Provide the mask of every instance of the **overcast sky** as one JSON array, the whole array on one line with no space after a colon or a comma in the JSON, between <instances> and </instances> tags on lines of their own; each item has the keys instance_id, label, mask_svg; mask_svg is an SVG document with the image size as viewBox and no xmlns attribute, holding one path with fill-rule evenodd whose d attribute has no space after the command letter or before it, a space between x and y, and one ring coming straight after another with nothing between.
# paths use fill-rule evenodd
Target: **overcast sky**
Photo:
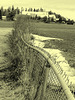
<instances>
[{"instance_id":1,"label":"overcast sky","mask_svg":"<svg viewBox=\"0 0 75 100\"><path fill-rule=\"evenodd\" d=\"M60 14L65 17L70 18L75 20L75 0L0 0L0 8L2 5L5 9L6 8L13 5L16 7L22 8L21 7L27 8L25 7L30 8L28 7L36 8L40 8L41 7L47 9L45 10L50 10L59 14Z\"/></svg>"}]
</instances>

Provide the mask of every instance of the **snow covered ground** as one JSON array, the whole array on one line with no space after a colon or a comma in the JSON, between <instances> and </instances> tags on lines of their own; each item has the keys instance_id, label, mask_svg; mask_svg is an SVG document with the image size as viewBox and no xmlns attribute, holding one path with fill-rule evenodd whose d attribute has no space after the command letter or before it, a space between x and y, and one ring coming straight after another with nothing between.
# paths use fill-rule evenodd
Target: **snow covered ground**
<instances>
[{"instance_id":1,"label":"snow covered ground","mask_svg":"<svg viewBox=\"0 0 75 100\"><path fill-rule=\"evenodd\" d=\"M60 53L63 52L57 49L45 48L44 49L45 44L43 41L44 40L53 40L51 39L55 40L53 39L58 40L59 40L59 41L64 39L54 38L46 37L37 35L33 35L35 39L34 38L33 44L34 46L38 46L38 47L42 48L50 54L51 56L52 61L56 63L54 64L57 64L60 68L61 69L62 69L67 76L69 80L69 82L73 84L74 86L75 84L75 69L70 67L67 60L66 61L65 57L62 57L64 56Z\"/></svg>"}]
</instances>

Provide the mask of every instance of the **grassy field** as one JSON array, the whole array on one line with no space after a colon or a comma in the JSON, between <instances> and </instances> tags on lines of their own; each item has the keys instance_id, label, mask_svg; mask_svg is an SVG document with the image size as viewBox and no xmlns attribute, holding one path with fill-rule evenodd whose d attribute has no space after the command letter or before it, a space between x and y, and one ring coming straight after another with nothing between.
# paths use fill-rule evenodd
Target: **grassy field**
<instances>
[{"instance_id":1,"label":"grassy field","mask_svg":"<svg viewBox=\"0 0 75 100\"><path fill-rule=\"evenodd\" d=\"M12 28L13 26L13 21L0 21L0 27L5 28Z\"/></svg>"},{"instance_id":2,"label":"grassy field","mask_svg":"<svg viewBox=\"0 0 75 100\"><path fill-rule=\"evenodd\" d=\"M23 93L24 87L22 83L21 85L21 78L18 80L19 75L22 69L22 62L20 66L18 66L20 62L20 60L15 60L17 59L17 55L16 54L14 59L14 54L15 52L12 51L14 50L17 52L18 52L17 49L15 50L15 45L14 47L12 47L10 47L14 45L13 44L14 44L14 40L13 42L12 39L13 41L15 37L12 37L10 38L11 34L14 34L11 32L13 27L13 22L9 21L10 22L4 21L0 21L0 100L25 100L25 99L24 95L25 97L24 91ZM10 41L9 41L10 39L12 41L12 44L13 45L10 46ZM25 79L25 74L24 77L23 79ZM20 55L19 58L21 58ZM10 49L13 48L12 50ZM18 43L15 44L16 45Z\"/></svg>"},{"instance_id":3,"label":"grassy field","mask_svg":"<svg viewBox=\"0 0 75 100\"><path fill-rule=\"evenodd\" d=\"M5 80L10 83L10 85L8 84L10 86L11 85L11 88L9 87L5 93L7 92L6 96L4 93L3 97L1 94L2 99L3 98L4 94L7 98L6 100L10 99L11 97L11 100L21 100L25 99L25 98L27 94L25 91L25 89L29 87L29 83L26 83L25 85L25 77L30 77L29 76L25 76L29 73L25 74L26 69L24 69L23 70L23 65L26 68L26 65L24 65L25 59L19 51L17 47L18 42L20 45L18 46L22 46L22 44L20 44L20 38L19 40L20 35L19 37L21 31L20 30L24 29L23 32L25 32L25 27L24 23L23 22L25 21L22 21L21 24L24 25L22 28L21 25L17 22L15 26L17 25L17 30L11 34L15 35L8 39L10 40L9 43L11 50L12 51L8 53L11 55L7 55L11 61L11 65L4 71L7 71L8 74L5 76ZM75 25L58 24L48 24L40 22L38 24L37 22L34 24L32 25L35 25L35 29L34 33L37 34L50 37L55 37L60 38L65 40L63 41L45 41L46 43L45 47L50 47L50 43L56 46L53 48L57 48L65 52L62 54L64 55L71 65L73 67L74 67L75 57L75 52L74 54L75 48L75 28L74 30ZM0 21L0 27L4 27L8 29L8 28L12 28L13 26L13 22ZM50 94L50 90L48 89L47 93L49 98L49 96ZM29 82L28 78L27 79L28 81L26 82ZM52 93L54 93L54 91L51 92ZM24 50L23 48L22 52ZM7 88L6 86L5 90ZM15 95L12 94L14 93ZM28 23L27 25L29 25ZM11 46L10 44L11 42ZM24 84L23 82L24 80ZM23 85L23 89L22 87ZM48 98L46 99L48 100ZM57 95L57 92L56 93ZM29 95L28 96L29 98Z\"/></svg>"},{"instance_id":4,"label":"grassy field","mask_svg":"<svg viewBox=\"0 0 75 100\"><path fill-rule=\"evenodd\" d=\"M35 25L32 27L35 27L34 34L36 34L44 36L56 38L60 38L64 40L62 41L45 41L46 45L45 43L45 47L51 48L54 48L59 49L63 51L63 54L68 61L68 63L69 63L71 67L75 67L75 23L74 25L60 24L51 23L49 24L41 22L36 22L32 25ZM0 21L0 27L11 28L13 27L13 21ZM51 46L52 43L52 47Z\"/></svg>"},{"instance_id":5,"label":"grassy field","mask_svg":"<svg viewBox=\"0 0 75 100\"><path fill-rule=\"evenodd\" d=\"M56 24L52 23L48 24L40 22L37 23L36 21L35 24L34 24L37 31L34 33L36 34L44 36L56 38L60 38L64 40L62 41L53 41L55 40L51 41L52 40L48 41L45 41L46 45L45 43L45 47L52 48L59 49L63 51L63 54L68 61L68 63L69 63L71 67L75 67L75 24L73 25L62 24L58 24L54 23ZM52 47L51 46L52 43Z\"/></svg>"}]
</instances>

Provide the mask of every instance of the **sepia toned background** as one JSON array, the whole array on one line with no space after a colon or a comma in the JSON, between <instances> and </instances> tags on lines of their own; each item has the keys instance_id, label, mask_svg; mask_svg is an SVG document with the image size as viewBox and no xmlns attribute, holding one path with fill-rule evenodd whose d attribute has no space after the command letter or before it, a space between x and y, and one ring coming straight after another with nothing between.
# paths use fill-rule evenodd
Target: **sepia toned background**
<instances>
[{"instance_id":1,"label":"sepia toned background","mask_svg":"<svg viewBox=\"0 0 75 100\"><path fill-rule=\"evenodd\" d=\"M6 0L8 1L4 0L0 0L1 4L0 2L0 6L4 6L6 8L10 6L14 5L14 7L20 7L18 8L24 7L24 8L28 7L29 9L29 7L36 8L40 8L41 7L47 10L52 10L52 11L62 15L62 16L73 19L74 21L75 19L75 0Z\"/></svg>"}]
</instances>

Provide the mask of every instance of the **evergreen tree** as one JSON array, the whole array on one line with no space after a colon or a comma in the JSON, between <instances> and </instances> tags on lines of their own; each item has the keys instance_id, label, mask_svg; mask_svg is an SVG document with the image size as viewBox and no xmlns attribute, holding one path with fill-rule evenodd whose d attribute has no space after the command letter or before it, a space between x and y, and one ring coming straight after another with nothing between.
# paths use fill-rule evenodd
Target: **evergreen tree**
<instances>
[{"instance_id":1,"label":"evergreen tree","mask_svg":"<svg viewBox=\"0 0 75 100\"><path fill-rule=\"evenodd\" d=\"M49 16L50 15L54 13L51 11L48 12Z\"/></svg>"},{"instance_id":2,"label":"evergreen tree","mask_svg":"<svg viewBox=\"0 0 75 100\"><path fill-rule=\"evenodd\" d=\"M36 11L34 7L34 13Z\"/></svg>"},{"instance_id":3,"label":"evergreen tree","mask_svg":"<svg viewBox=\"0 0 75 100\"><path fill-rule=\"evenodd\" d=\"M0 19L2 19L2 13L0 9Z\"/></svg>"},{"instance_id":4,"label":"evergreen tree","mask_svg":"<svg viewBox=\"0 0 75 100\"><path fill-rule=\"evenodd\" d=\"M16 14L19 14L20 12L19 8L17 6L16 10Z\"/></svg>"},{"instance_id":5,"label":"evergreen tree","mask_svg":"<svg viewBox=\"0 0 75 100\"><path fill-rule=\"evenodd\" d=\"M11 12L11 7L8 7L8 12Z\"/></svg>"},{"instance_id":6,"label":"evergreen tree","mask_svg":"<svg viewBox=\"0 0 75 100\"><path fill-rule=\"evenodd\" d=\"M14 6L12 4L12 11L14 11Z\"/></svg>"},{"instance_id":7,"label":"evergreen tree","mask_svg":"<svg viewBox=\"0 0 75 100\"><path fill-rule=\"evenodd\" d=\"M21 7L21 14L22 12L23 11L25 10L23 9L25 8Z\"/></svg>"},{"instance_id":8,"label":"evergreen tree","mask_svg":"<svg viewBox=\"0 0 75 100\"><path fill-rule=\"evenodd\" d=\"M43 12L43 8L40 8L40 11Z\"/></svg>"},{"instance_id":9,"label":"evergreen tree","mask_svg":"<svg viewBox=\"0 0 75 100\"><path fill-rule=\"evenodd\" d=\"M3 5L1 8L1 14L3 17Z\"/></svg>"}]
</instances>

